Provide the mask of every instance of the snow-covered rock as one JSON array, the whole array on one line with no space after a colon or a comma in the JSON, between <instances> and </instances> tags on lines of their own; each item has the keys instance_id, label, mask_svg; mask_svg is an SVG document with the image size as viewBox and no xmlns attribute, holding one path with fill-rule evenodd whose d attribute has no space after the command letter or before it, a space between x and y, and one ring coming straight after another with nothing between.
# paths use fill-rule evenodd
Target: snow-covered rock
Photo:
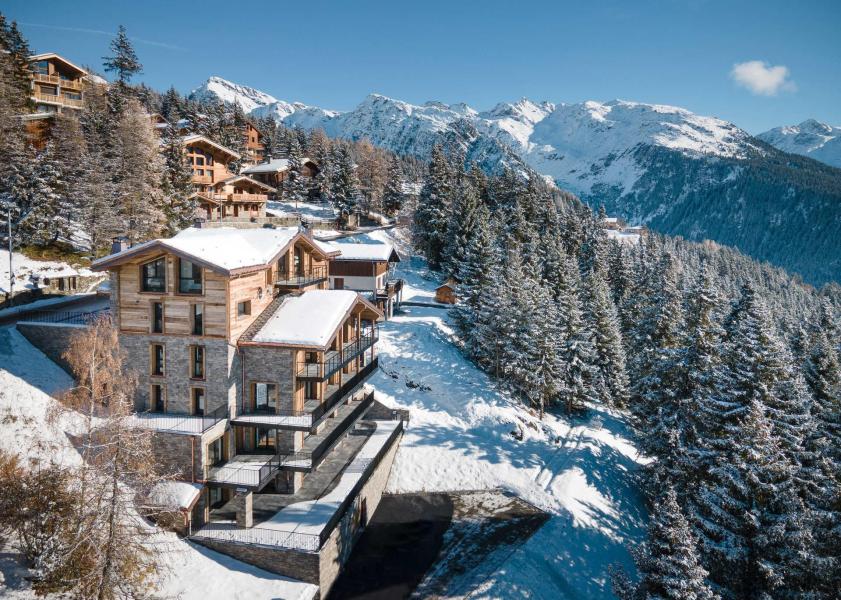
<instances>
[{"instance_id":1,"label":"snow-covered rock","mask_svg":"<svg viewBox=\"0 0 841 600\"><path fill-rule=\"evenodd\" d=\"M809 119L797 125L777 127L760 134L756 137L785 152L803 155L836 167L841 167L841 127L829 125L813 119Z\"/></svg>"},{"instance_id":2,"label":"snow-covered rock","mask_svg":"<svg viewBox=\"0 0 841 600\"><path fill-rule=\"evenodd\" d=\"M259 107L278 102L273 96L254 88L234 83L217 76L212 76L199 87L191 92L190 98L198 101L207 100L213 101L217 100L231 104L235 103L240 105L244 112L248 113Z\"/></svg>"}]
</instances>

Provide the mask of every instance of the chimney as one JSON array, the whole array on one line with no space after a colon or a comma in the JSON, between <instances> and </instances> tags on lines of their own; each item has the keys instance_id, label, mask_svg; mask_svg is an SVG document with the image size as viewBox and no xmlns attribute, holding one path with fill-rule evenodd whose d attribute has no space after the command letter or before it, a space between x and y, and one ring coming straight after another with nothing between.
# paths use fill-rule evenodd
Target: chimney
<instances>
[{"instance_id":1,"label":"chimney","mask_svg":"<svg viewBox=\"0 0 841 600\"><path fill-rule=\"evenodd\" d=\"M127 237L123 236L112 238L111 254L115 254L127 250L129 247L129 241Z\"/></svg>"}]
</instances>

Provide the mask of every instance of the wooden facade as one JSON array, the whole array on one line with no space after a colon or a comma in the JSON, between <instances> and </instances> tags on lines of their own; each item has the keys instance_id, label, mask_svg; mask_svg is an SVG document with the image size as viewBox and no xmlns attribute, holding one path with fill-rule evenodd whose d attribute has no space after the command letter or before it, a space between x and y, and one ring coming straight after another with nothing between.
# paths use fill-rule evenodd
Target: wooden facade
<instances>
[{"instance_id":1,"label":"wooden facade","mask_svg":"<svg viewBox=\"0 0 841 600\"><path fill-rule=\"evenodd\" d=\"M245 160L250 163L255 164L263 161L265 157L265 148L262 141L262 135L258 129L249 122L246 123L245 132L246 141L245 145L246 151L246 155Z\"/></svg>"},{"instance_id":2,"label":"wooden facade","mask_svg":"<svg viewBox=\"0 0 841 600\"><path fill-rule=\"evenodd\" d=\"M79 113L84 105L84 92L87 83L86 79L88 75L86 71L60 56L54 53L32 55L29 59L31 78L32 100L35 104L37 112L47 113L62 112Z\"/></svg>"}]
</instances>

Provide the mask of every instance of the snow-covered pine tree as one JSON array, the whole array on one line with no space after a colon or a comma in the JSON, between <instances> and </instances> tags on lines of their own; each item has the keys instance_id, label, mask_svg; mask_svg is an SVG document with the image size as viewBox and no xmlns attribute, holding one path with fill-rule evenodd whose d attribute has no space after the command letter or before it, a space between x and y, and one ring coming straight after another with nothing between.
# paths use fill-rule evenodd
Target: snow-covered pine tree
<instances>
[{"instance_id":1,"label":"snow-covered pine tree","mask_svg":"<svg viewBox=\"0 0 841 600\"><path fill-rule=\"evenodd\" d=\"M577 265L573 259L567 257L562 279L565 283L558 297L558 318L560 333L559 339L560 347L559 352L561 359L561 380L559 398L568 414L584 409L587 403L599 401L593 385L596 375L596 356L591 332L582 314L580 296L581 284Z\"/></svg>"},{"instance_id":2,"label":"snow-covered pine tree","mask_svg":"<svg viewBox=\"0 0 841 600\"><path fill-rule=\"evenodd\" d=\"M450 207L454 191L454 183L455 177L451 166L441 146L436 145L432 151L427 173L415 213L413 234L415 246L426 256L430 268L437 270L443 267L447 233L449 225Z\"/></svg>"},{"instance_id":3,"label":"snow-covered pine tree","mask_svg":"<svg viewBox=\"0 0 841 600\"><path fill-rule=\"evenodd\" d=\"M117 77L116 85L109 92L109 98L112 110L118 115L122 112L129 94L129 82L136 75L142 73L143 68L123 25L119 25L117 35L111 40L110 47L111 54L103 58L103 66L106 72L114 72Z\"/></svg>"},{"instance_id":4,"label":"snow-covered pine tree","mask_svg":"<svg viewBox=\"0 0 841 600\"><path fill-rule=\"evenodd\" d=\"M444 251L442 268L447 275L455 278L459 278L459 268L465 257L469 243L474 234L476 225L476 215L479 204L479 197L468 178L464 178L457 184L450 210L450 215Z\"/></svg>"},{"instance_id":5,"label":"snow-covered pine tree","mask_svg":"<svg viewBox=\"0 0 841 600\"><path fill-rule=\"evenodd\" d=\"M178 121L183 117L182 111L183 101L178 91L172 85L164 94L161 99L161 114L171 125L177 125Z\"/></svg>"},{"instance_id":6,"label":"snow-covered pine tree","mask_svg":"<svg viewBox=\"0 0 841 600\"><path fill-rule=\"evenodd\" d=\"M347 226L350 217L357 209L359 201L359 187L355 172L355 166L350 152L346 144L338 144L335 156L335 170L331 183L331 198L339 214L339 219L341 226Z\"/></svg>"},{"instance_id":7,"label":"snow-covered pine tree","mask_svg":"<svg viewBox=\"0 0 841 600\"><path fill-rule=\"evenodd\" d=\"M400 161L396 154L391 157L388 169L383 197L383 209L386 215L393 216L399 212L402 206L404 194L403 191L403 173Z\"/></svg>"},{"instance_id":8,"label":"snow-covered pine tree","mask_svg":"<svg viewBox=\"0 0 841 600\"><path fill-rule=\"evenodd\" d=\"M600 270L590 271L584 283L586 294L586 317L593 334L593 342L597 375L595 381L597 394L602 403L623 408L627 402L629 382L627 374L625 354L617 312L610 295L610 291Z\"/></svg>"},{"instance_id":9,"label":"snow-covered pine tree","mask_svg":"<svg viewBox=\"0 0 841 600\"><path fill-rule=\"evenodd\" d=\"M161 138L161 152L163 156L163 170L161 188L163 196L163 209L166 228L168 235L173 235L190 225L196 211L197 203L193 195L192 171L183 149L181 138L176 125L170 122L164 129Z\"/></svg>"},{"instance_id":10,"label":"snow-covered pine tree","mask_svg":"<svg viewBox=\"0 0 841 600\"><path fill-rule=\"evenodd\" d=\"M669 487L653 504L653 510L648 527L647 541L631 550L640 576L638 583L631 583L623 571L614 574L614 591L621 600L716 600L719 596L714 593L707 581L708 572L702 566L697 548L697 541L678 503L675 491Z\"/></svg>"},{"instance_id":11,"label":"snow-covered pine tree","mask_svg":"<svg viewBox=\"0 0 841 600\"><path fill-rule=\"evenodd\" d=\"M728 456L720 456L697 491L692 496L693 518L702 551L703 560L712 580L721 586L723 598L776 598L785 592L793 597L804 587L806 556L810 543L804 506L798 495L794 474L797 467L789 462L773 434L771 425L764 415L762 404L754 398L739 423L739 434Z\"/></svg>"},{"instance_id":12,"label":"snow-covered pine tree","mask_svg":"<svg viewBox=\"0 0 841 600\"><path fill-rule=\"evenodd\" d=\"M14 99L9 108L17 115L24 113L27 106L31 104L30 98L31 92L31 78L29 58L34 53L30 48L28 42L20 31L15 21L9 23L4 16L0 13L0 53L4 54L4 61L8 64L8 69L3 69L3 82L11 88Z\"/></svg>"}]
</instances>

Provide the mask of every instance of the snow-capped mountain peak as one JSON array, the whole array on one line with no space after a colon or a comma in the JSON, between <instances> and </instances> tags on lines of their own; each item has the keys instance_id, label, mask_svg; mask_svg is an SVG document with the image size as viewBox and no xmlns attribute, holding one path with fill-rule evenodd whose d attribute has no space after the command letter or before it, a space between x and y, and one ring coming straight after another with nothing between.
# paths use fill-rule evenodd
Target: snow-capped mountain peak
<instances>
[{"instance_id":1,"label":"snow-capped mountain peak","mask_svg":"<svg viewBox=\"0 0 841 600\"><path fill-rule=\"evenodd\" d=\"M199 87L191 92L190 97L196 100L219 100L227 104L238 104L244 112L248 113L259 107L278 102L273 96L254 88L234 83L217 76L212 76Z\"/></svg>"},{"instance_id":2,"label":"snow-capped mountain peak","mask_svg":"<svg viewBox=\"0 0 841 600\"><path fill-rule=\"evenodd\" d=\"M758 135L757 137L781 150L810 157L836 167L841 167L841 127L831 125L812 119L808 119L796 125L777 127Z\"/></svg>"}]
</instances>

